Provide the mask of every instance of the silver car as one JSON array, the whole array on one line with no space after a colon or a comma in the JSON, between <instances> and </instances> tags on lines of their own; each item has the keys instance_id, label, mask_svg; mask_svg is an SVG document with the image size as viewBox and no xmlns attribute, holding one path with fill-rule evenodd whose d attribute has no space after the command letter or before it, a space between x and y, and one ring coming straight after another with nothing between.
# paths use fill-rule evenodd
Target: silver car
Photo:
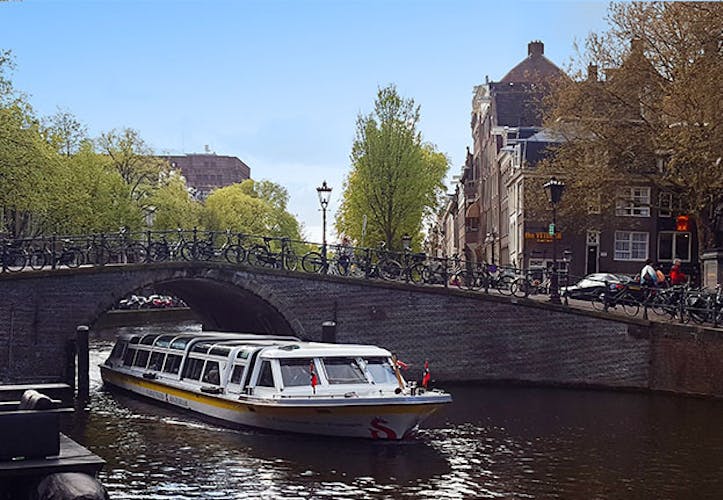
<instances>
[{"instance_id":1,"label":"silver car","mask_svg":"<svg viewBox=\"0 0 723 500\"><path fill-rule=\"evenodd\" d=\"M560 292L561 296L574 299L589 300L593 297L599 296L606 288L606 284L611 285L628 283L633 280L629 276L606 273L594 273L586 276L575 284L570 286L560 288Z\"/></svg>"}]
</instances>

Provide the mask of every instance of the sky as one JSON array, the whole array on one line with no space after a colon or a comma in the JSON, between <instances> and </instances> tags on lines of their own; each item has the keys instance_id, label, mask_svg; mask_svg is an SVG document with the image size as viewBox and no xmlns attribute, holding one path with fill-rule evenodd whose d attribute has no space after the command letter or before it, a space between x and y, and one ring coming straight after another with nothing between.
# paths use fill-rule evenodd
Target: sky
<instances>
[{"instance_id":1,"label":"sky","mask_svg":"<svg viewBox=\"0 0 723 500\"><path fill-rule=\"evenodd\" d=\"M207 146L213 153L238 157L250 166L252 179L267 179L283 185L290 194L289 210L303 223L308 239L321 241L321 215L316 189L324 179L333 189L328 215L330 222L336 213L349 169L357 116L371 112L378 89L393 83L404 98L412 98L421 108L420 132L452 161L448 181L461 170L467 146L472 147L470 123L473 86L500 79L526 56L529 41L543 40L547 58L564 69L590 32L605 30L606 2L543 1L389 0L153 0L48 0L0 1L0 48L13 51L16 67L11 76L15 88L27 94L38 115L48 116L60 109L72 112L93 137L112 129L134 128L157 153L182 154L204 152Z\"/></svg>"}]
</instances>

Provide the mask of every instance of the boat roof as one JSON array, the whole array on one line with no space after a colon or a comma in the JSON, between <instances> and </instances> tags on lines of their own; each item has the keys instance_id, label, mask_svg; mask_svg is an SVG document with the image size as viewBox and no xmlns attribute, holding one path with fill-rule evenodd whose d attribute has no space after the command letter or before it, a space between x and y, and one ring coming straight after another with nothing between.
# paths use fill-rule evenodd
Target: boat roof
<instances>
[{"instance_id":1,"label":"boat roof","mask_svg":"<svg viewBox=\"0 0 723 500\"><path fill-rule=\"evenodd\" d=\"M262 348L261 357L268 359L328 357L347 357L354 356L377 357L388 357L392 354L387 350L373 345L351 344L338 344L301 341L298 337L225 332L193 332L154 333L150 334L126 333L120 334L118 338L132 344L137 344L149 346L166 347L184 350L189 344L194 343L193 351L224 355L230 352L231 348L245 346Z\"/></svg>"}]
</instances>

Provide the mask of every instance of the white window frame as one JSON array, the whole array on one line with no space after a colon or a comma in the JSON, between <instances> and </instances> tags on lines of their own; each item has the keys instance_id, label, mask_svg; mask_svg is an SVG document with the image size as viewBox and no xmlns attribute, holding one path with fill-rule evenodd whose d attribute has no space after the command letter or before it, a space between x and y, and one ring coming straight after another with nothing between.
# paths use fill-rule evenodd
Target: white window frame
<instances>
[{"instance_id":1,"label":"white window frame","mask_svg":"<svg viewBox=\"0 0 723 500\"><path fill-rule=\"evenodd\" d=\"M614 261L645 261L649 255L649 232L624 231L615 231L614 242ZM645 239L644 255L639 252L634 256L634 243L642 243L641 235ZM635 237L638 237L637 242Z\"/></svg>"},{"instance_id":2,"label":"white window frame","mask_svg":"<svg viewBox=\"0 0 723 500\"><path fill-rule=\"evenodd\" d=\"M692 240L692 235L690 232L670 231L660 231L658 234L658 240L657 244L658 250L658 261L667 262L671 262L676 259L677 251L676 253L677 242L678 238L675 236L686 234L688 235L688 252L687 250L688 258L686 259L681 259L682 262L691 262ZM661 241L661 235L672 235L672 245L671 252L672 258L668 259L666 258L664 259L660 257Z\"/></svg>"},{"instance_id":3,"label":"white window frame","mask_svg":"<svg viewBox=\"0 0 723 500\"><path fill-rule=\"evenodd\" d=\"M626 188L622 188L618 193L618 197L616 200L616 215L628 217L650 217L650 187L636 186Z\"/></svg>"}]
</instances>

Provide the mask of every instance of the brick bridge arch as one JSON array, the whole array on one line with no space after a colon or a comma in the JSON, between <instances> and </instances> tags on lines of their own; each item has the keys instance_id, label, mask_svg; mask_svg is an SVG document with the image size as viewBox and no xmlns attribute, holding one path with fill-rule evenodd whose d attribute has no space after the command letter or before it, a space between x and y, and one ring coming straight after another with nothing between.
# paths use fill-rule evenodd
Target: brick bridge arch
<instances>
[{"instance_id":1,"label":"brick bridge arch","mask_svg":"<svg viewBox=\"0 0 723 500\"><path fill-rule=\"evenodd\" d=\"M407 377L417 379L425 359L429 359L434 379L450 381L513 381L566 385L638 388L678 388L688 383L686 377L699 366L687 358L672 362L676 356L687 356L680 345L689 345L689 331L671 334L670 327L662 334L649 322L617 318L533 301L434 287L429 287L229 265L221 263L179 262L0 274L0 384L67 380L66 350L78 324L90 325L127 294L150 285L183 298L211 329L292 334L308 340L320 340L323 321L337 321L337 341L345 343L369 343L387 347L413 366ZM691 355L709 360L713 348L723 356L723 342L716 340L712 344L698 345ZM708 380L716 387L692 388L693 392L723 394L723 376ZM709 373L723 372L719 364L701 363L699 368ZM679 364L684 370L669 369Z\"/></svg>"}]
</instances>

